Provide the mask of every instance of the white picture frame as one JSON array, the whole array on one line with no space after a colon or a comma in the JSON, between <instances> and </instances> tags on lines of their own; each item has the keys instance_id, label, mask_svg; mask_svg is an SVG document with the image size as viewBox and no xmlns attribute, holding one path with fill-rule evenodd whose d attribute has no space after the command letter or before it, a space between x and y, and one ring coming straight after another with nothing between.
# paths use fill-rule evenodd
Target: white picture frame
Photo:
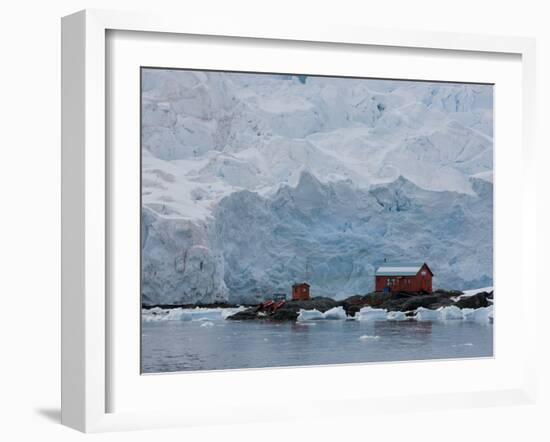
<instances>
[{"instance_id":1,"label":"white picture frame","mask_svg":"<svg viewBox=\"0 0 550 442\"><path fill-rule=\"evenodd\" d=\"M108 165L106 121L108 117L106 67L108 53L105 35L111 31L155 32L164 35L197 35L227 38L268 39L274 41L320 43L375 46L381 48L424 49L446 51L465 51L481 55L485 53L509 54L521 57L521 155L522 162L521 223L513 227L521 239L521 273L525 275L536 254L535 221L536 190L534 169L535 129L535 41L527 38L368 29L310 24L306 27L238 21L218 22L204 19L94 10L85 10L62 19L62 353L62 424L87 432L189 425L207 425L212 416L201 415L200 410L192 415L176 407L161 410L109 411L108 396L112 386L108 375L112 361L108 337L108 327L112 320L108 298L108 244L111 239L107 220L111 211L107 171ZM523 373L521 382L492 389L409 396L401 395L347 397L334 392L330 400L312 400L311 416L329 416L338 408L340 413L362 414L374 410L392 412L405 409L414 402L416 408L435 409L506 403L532 403L535 395L535 340L525 341L525 350L521 362ZM249 399L243 399L238 405L242 421L274 420L293 416L284 412L278 415L267 409L261 409ZM522 306L536 302L536 281L523 277ZM525 336L534 336L536 324L523 319ZM340 368L332 368L323 372L329 375ZM232 374L242 379L245 372ZM170 383L168 375L162 382ZM225 417L216 416L218 422Z\"/></svg>"}]
</instances>

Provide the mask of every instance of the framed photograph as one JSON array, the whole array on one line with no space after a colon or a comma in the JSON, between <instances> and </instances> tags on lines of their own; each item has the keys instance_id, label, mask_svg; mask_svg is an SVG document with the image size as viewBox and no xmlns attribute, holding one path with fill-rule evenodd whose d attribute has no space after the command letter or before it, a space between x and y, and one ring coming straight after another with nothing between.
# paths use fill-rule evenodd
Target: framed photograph
<instances>
[{"instance_id":1,"label":"framed photograph","mask_svg":"<svg viewBox=\"0 0 550 442\"><path fill-rule=\"evenodd\" d=\"M142 373L275 367L493 356L493 84L419 81L298 74L237 72L150 67L141 67L141 359Z\"/></svg>"},{"instance_id":2,"label":"framed photograph","mask_svg":"<svg viewBox=\"0 0 550 442\"><path fill-rule=\"evenodd\" d=\"M102 11L85 11L63 18L62 351L62 422L85 432L231 422L247 422L405 410L414 404L428 409L531 402L534 394L534 321L521 313L535 302L536 283L528 274L535 255L535 186L533 173L534 43L531 39L311 26L298 29L256 26L244 22L216 23Z\"/></svg>"}]
</instances>

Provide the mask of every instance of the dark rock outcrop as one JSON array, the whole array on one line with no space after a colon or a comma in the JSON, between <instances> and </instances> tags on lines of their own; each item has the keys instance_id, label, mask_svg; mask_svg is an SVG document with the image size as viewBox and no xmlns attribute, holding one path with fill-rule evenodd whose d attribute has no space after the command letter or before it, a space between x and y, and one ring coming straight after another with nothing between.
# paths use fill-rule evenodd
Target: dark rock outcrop
<instances>
[{"instance_id":1,"label":"dark rock outcrop","mask_svg":"<svg viewBox=\"0 0 550 442\"><path fill-rule=\"evenodd\" d=\"M490 305L488 299L492 299L492 291L490 294L486 292L481 292L471 296L462 298L456 301L455 305L460 308L474 308L474 309L482 307L486 307Z\"/></svg>"},{"instance_id":2,"label":"dark rock outcrop","mask_svg":"<svg viewBox=\"0 0 550 442\"><path fill-rule=\"evenodd\" d=\"M400 293L393 295L386 301L381 304L379 308L384 308L390 311L401 311L405 312L415 310L420 307L435 309L442 307L449 306L454 304L453 298L463 293L461 292L453 291L437 290L430 294L424 294L418 293L408 294Z\"/></svg>"},{"instance_id":3,"label":"dark rock outcrop","mask_svg":"<svg viewBox=\"0 0 550 442\"><path fill-rule=\"evenodd\" d=\"M228 317L228 319L235 320L252 320L259 319L258 316L257 308L256 307L252 307L247 309L246 310L240 311Z\"/></svg>"},{"instance_id":4,"label":"dark rock outcrop","mask_svg":"<svg viewBox=\"0 0 550 442\"><path fill-rule=\"evenodd\" d=\"M277 310L273 313L273 314L269 316L269 320L276 321L296 321L299 314L299 310L297 310L290 308L282 308Z\"/></svg>"},{"instance_id":5,"label":"dark rock outcrop","mask_svg":"<svg viewBox=\"0 0 550 442\"><path fill-rule=\"evenodd\" d=\"M297 311L297 312L301 309L305 309L309 310L314 309L324 312L332 308L339 306L341 303L331 298L325 297L315 297L311 299L306 301L300 301L296 300L287 301L283 307L283 309L292 309Z\"/></svg>"},{"instance_id":6,"label":"dark rock outcrop","mask_svg":"<svg viewBox=\"0 0 550 442\"><path fill-rule=\"evenodd\" d=\"M405 292L387 293L374 292L361 296L353 296L344 300L341 304L349 316L354 316L362 307L369 306L375 308L381 308L390 311L401 311L405 312L415 310L420 307L434 309L455 304L453 298L462 294L462 292L453 291L438 290L430 294L422 293L409 293Z\"/></svg>"},{"instance_id":7,"label":"dark rock outcrop","mask_svg":"<svg viewBox=\"0 0 550 442\"><path fill-rule=\"evenodd\" d=\"M341 303L329 297L315 297L310 300L300 301L291 300L286 302L283 306L272 313L266 314L268 313L262 311L257 307L252 307L246 310L237 313L228 317L228 319L235 320L244 320L259 319L275 321L286 321L291 320L295 321L297 319L300 309L311 310L315 309L319 311L324 312L330 309L338 306Z\"/></svg>"},{"instance_id":8,"label":"dark rock outcrop","mask_svg":"<svg viewBox=\"0 0 550 442\"><path fill-rule=\"evenodd\" d=\"M397 306L396 306L398 310L403 311L417 310L420 307L427 308L431 308L437 304L446 303L451 306L452 301L446 297L435 295L421 295L419 296L415 296L409 299L406 299Z\"/></svg>"},{"instance_id":9,"label":"dark rock outcrop","mask_svg":"<svg viewBox=\"0 0 550 442\"><path fill-rule=\"evenodd\" d=\"M325 297L318 297L305 301L288 301L280 308L274 312L263 312L258 305L237 313L227 318L233 320L256 320L254 319L277 321L295 321L299 314L300 309L311 310L315 309L322 312L341 305L348 316L352 317L364 307L369 306L375 308L385 309L389 311L399 311L406 312L407 316L412 316L414 311L420 307L427 308L433 310L443 307L454 305L460 308L475 308L486 307L490 305L489 299L493 298L493 293L481 292L455 301L456 297L464 294L459 291L453 291L437 290L430 294L422 293L371 293L364 295L355 295L340 301Z\"/></svg>"}]
</instances>

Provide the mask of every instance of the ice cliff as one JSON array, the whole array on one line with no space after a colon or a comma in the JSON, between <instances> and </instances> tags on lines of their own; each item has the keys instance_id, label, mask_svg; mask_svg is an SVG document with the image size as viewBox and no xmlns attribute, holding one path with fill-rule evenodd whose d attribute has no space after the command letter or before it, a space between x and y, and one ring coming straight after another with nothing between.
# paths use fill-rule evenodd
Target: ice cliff
<instances>
[{"instance_id":1,"label":"ice cliff","mask_svg":"<svg viewBox=\"0 0 550 442\"><path fill-rule=\"evenodd\" d=\"M492 90L491 86L416 82L346 79L146 69L142 70L142 288L144 304L250 300L274 292L288 292L291 284L308 276L314 294L340 297L372 290L374 268L382 259L428 261L435 274L435 286L460 289L492 285Z\"/></svg>"}]
</instances>

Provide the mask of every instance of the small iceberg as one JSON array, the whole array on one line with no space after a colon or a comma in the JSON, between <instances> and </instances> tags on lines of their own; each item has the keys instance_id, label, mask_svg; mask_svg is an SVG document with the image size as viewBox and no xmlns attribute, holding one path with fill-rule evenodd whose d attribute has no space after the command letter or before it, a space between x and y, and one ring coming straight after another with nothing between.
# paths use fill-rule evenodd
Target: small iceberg
<instances>
[{"instance_id":1,"label":"small iceberg","mask_svg":"<svg viewBox=\"0 0 550 442\"><path fill-rule=\"evenodd\" d=\"M390 321L403 321L408 319L405 313L400 311L389 311L387 315L387 320Z\"/></svg>"},{"instance_id":2,"label":"small iceberg","mask_svg":"<svg viewBox=\"0 0 550 442\"><path fill-rule=\"evenodd\" d=\"M359 340L364 341L375 341L379 339L380 337L376 335L363 335L359 337Z\"/></svg>"},{"instance_id":3,"label":"small iceberg","mask_svg":"<svg viewBox=\"0 0 550 442\"><path fill-rule=\"evenodd\" d=\"M462 312L464 316L464 320L482 323L490 323L493 319L493 305L474 309L463 309Z\"/></svg>"},{"instance_id":4,"label":"small iceberg","mask_svg":"<svg viewBox=\"0 0 550 442\"><path fill-rule=\"evenodd\" d=\"M316 309L308 310L300 309L297 321L301 321L324 320L343 320L347 319L347 315L343 307L339 306L330 309L323 313Z\"/></svg>"},{"instance_id":5,"label":"small iceberg","mask_svg":"<svg viewBox=\"0 0 550 442\"><path fill-rule=\"evenodd\" d=\"M431 310L423 307L419 307L416 311L415 316L414 314L414 319L418 321L437 321L441 319L441 311L439 310Z\"/></svg>"},{"instance_id":6,"label":"small iceberg","mask_svg":"<svg viewBox=\"0 0 550 442\"><path fill-rule=\"evenodd\" d=\"M339 306L340 307L335 307L328 310L324 313L324 315L325 319L332 320L343 320L347 319L347 315L343 307Z\"/></svg>"},{"instance_id":7,"label":"small iceberg","mask_svg":"<svg viewBox=\"0 0 550 442\"><path fill-rule=\"evenodd\" d=\"M189 311L185 309L180 308L176 308L174 309L170 309L167 315L162 319L169 321L179 320L182 321L191 321L192 319L192 313Z\"/></svg>"},{"instance_id":8,"label":"small iceberg","mask_svg":"<svg viewBox=\"0 0 550 442\"><path fill-rule=\"evenodd\" d=\"M301 321L320 320L325 319L323 313L318 310L315 309L309 310L300 309L299 314L297 318L297 321Z\"/></svg>"},{"instance_id":9,"label":"small iceberg","mask_svg":"<svg viewBox=\"0 0 550 442\"><path fill-rule=\"evenodd\" d=\"M157 307L147 310L142 310L142 319L144 322L167 321L198 321L202 322L209 321L217 321L224 320L228 317L246 308L241 306L236 308L205 308L201 307L191 308L180 308L164 309Z\"/></svg>"},{"instance_id":10,"label":"small iceberg","mask_svg":"<svg viewBox=\"0 0 550 442\"><path fill-rule=\"evenodd\" d=\"M383 309L377 309L370 307L362 307L356 316L358 321L382 321L387 319L388 314L387 310Z\"/></svg>"},{"instance_id":11,"label":"small iceberg","mask_svg":"<svg viewBox=\"0 0 550 442\"><path fill-rule=\"evenodd\" d=\"M437 310L439 311L441 316L441 320L445 321L452 320L462 320L464 319L463 312L461 309L455 306L450 306L446 307L443 307Z\"/></svg>"}]
</instances>

